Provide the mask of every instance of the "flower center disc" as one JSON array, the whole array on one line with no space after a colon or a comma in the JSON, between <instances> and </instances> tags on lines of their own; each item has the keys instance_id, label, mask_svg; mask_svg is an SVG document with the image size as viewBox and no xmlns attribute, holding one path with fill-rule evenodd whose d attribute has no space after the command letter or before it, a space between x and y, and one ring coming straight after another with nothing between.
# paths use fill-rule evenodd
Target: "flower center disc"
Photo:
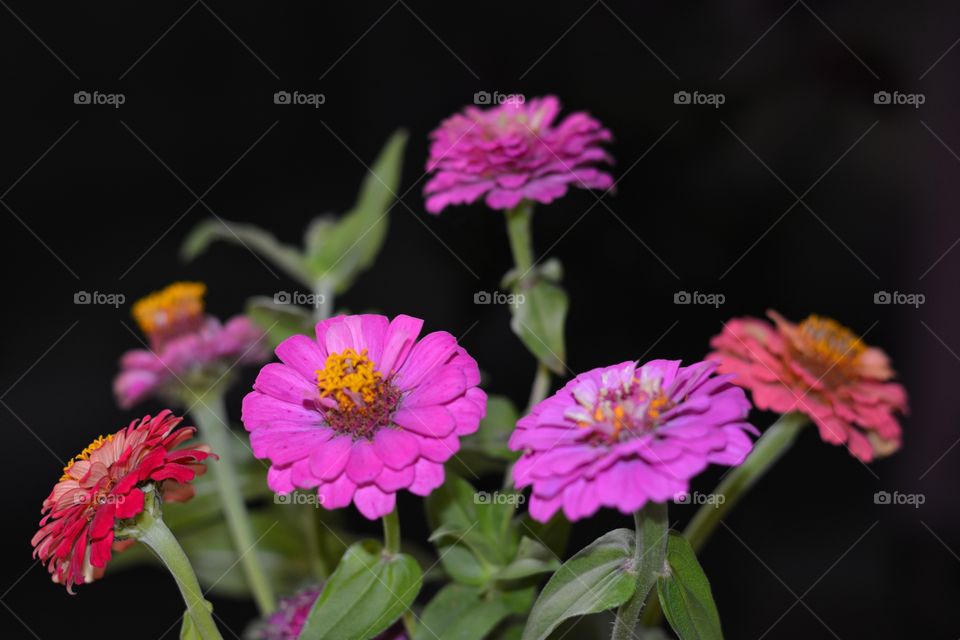
<instances>
[{"instance_id":1,"label":"flower center disc","mask_svg":"<svg viewBox=\"0 0 960 640\"><path fill-rule=\"evenodd\" d=\"M199 329L203 325L205 285L197 282L176 282L137 301L132 308L132 315L142 330L155 344L176 336Z\"/></svg>"},{"instance_id":2,"label":"flower center disc","mask_svg":"<svg viewBox=\"0 0 960 640\"><path fill-rule=\"evenodd\" d=\"M359 353L350 347L341 352L329 354L322 369L316 371L321 406L329 425L337 431L359 437L371 436L379 427L387 424L399 398L399 391L377 370L366 349Z\"/></svg>"},{"instance_id":3,"label":"flower center disc","mask_svg":"<svg viewBox=\"0 0 960 640\"><path fill-rule=\"evenodd\" d=\"M596 400L592 405L581 402L580 406L568 413L568 417L575 419L579 427L592 430L592 436L600 441L614 443L654 431L658 426L661 415L673 408L675 404L661 389L658 381L645 381L635 377L628 388L607 388L601 389Z\"/></svg>"},{"instance_id":4,"label":"flower center disc","mask_svg":"<svg viewBox=\"0 0 960 640\"><path fill-rule=\"evenodd\" d=\"M866 350L866 346L859 337L850 330L832 319L811 315L799 325L800 333L804 342L804 355L810 356L825 367L827 371L836 367L842 372L848 368L855 365L862 353Z\"/></svg>"}]
</instances>

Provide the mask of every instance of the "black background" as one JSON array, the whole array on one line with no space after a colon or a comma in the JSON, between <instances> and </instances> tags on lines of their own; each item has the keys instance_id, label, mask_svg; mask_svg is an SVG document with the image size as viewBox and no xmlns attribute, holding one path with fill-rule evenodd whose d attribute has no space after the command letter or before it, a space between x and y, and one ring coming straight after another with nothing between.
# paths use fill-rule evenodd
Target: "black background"
<instances>
[{"instance_id":1,"label":"black background","mask_svg":"<svg viewBox=\"0 0 960 640\"><path fill-rule=\"evenodd\" d=\"M236 313L249 295L296 289L240 247L217 246L190 265L179 262L177 251L189 228L211 215L261 224L293 244L313 215L349 208L365 168L394 128L410 130L400 204L392 209L388 242L376 264L341 301L346 307L416 315L459 336L489 377L488 390L524 401L535 364L508 329L507 308L472 304L475 291L492 291L511 263L501 215L479 206L448 209L439 218L426 214L421 193L428 132L481 91L560 96L566 111L587 109L614 132L618 193L603 199L579 190L536 213L537 251L563 260L572 306L568 322L568 365L574 372L642 356L700 359L724 319L774 308L797 321L813 311L835 317L889 352L912 399L901 452L868 468L809 431L719 531L703 555L729 638L956 638L960 627L960 524L956 512L960 320L955 289L960 130L957 124L960 10L951 3L796 2L668 3L617 2L353 3L63 3L57 6L4 0L0 15L4 118L0 176L5 308L0 334L4 513L0 624L6 637L156 637L183 609L169 577L149 569L120 573L69 596L31 561L29 543L44 499L65 461L98 434L111 432L154 405L126 413L115 408L110 387L120 353L139 344L130 331L129 302L175 279L201 279L210 285L209 308L220 316ZM605 512L576 526L571 550L629 519ZM250 603L215 600L218 613L238 633L254 614ZM272 104L275 90L324 93L320 109ZM400 501L406 535L424 540L420 501L407 495ZM77 90L124 93L122 108L73 104ZM721 108L673 104L676 90L724 93ZM724 294L721 308L673 305L677 290ZM125 294L122 308L73 305L80 290ZM874 505L879 490L924 494L923 507ZM875 291L924 293L921 307L873 304ZM880 90L924 94L922 107L873 104ZM692 510L682 505L670 511L682 525ZM352 518L357 528L377 533L377 525ZM708 492L715 471L694 484ZM766 428L773 416L757 414L754 422Z\"/></svg>"}]
</instances>

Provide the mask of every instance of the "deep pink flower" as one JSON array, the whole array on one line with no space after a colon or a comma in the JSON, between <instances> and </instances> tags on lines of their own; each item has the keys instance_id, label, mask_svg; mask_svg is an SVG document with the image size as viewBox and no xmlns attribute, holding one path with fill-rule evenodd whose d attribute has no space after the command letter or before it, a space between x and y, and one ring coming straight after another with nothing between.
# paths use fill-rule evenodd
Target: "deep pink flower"
<instances>
[{"instance_id":1,"label":"deep pink flower","mask_svg":"<svg viewBox=\"0 0 960 640\"><path fill-rule=\"evenodd\" d=\"M881 349L866 346L853 332L831 319L812 315L798 325L771 311L769 315L776 325L757 318L732 319L711 342L714 352L708 357L721 363L720 371L738 374L735 383L751 390L756 407L782 413L800 411L808 415L817 426L822 439L833 444L845 444L855 457L868 462L875 457L885 457L900 448L901 430L896 414L907 412L907 395L903 386L889 381L894 375L887 356Z\"/></svg>"},{"instance_id":2,"label":"deep pink flower","mask_svg":"<svg viewBox=\"0 0 960 640\"><path fill-rule=\"evenodd\" d=\"M277 611L269 616L251 635L252 640L298 640L312 608L323 589L323 585L308 586L292 596L281 600ZM403 629L402 623L398 622L385 631L375 637L374 640L406 640L407 636Z\"/></svg>"},{"instance_id":3,"label":"deep pink flower","mask_svg":"<svg viewBox=\"0 0 960 640\"><path fill-rule=\"evenodd\" d=\"M393 511L397 491L404 488L418 495L427 495L444 481L443 463L459 450L459 437L475 432L486 410L486 394L477 387L480 379L477 364L448 332L433 332L418 340L423 320L401 315L391 321L381 315L338 316L317 324L316 339L297 334L277 346L276 353L282 362L267 364L261 371L250 394L244 398L242 416L255 456L272 460L267 482L274 491L285 495L297 488L315 489L325 508L336 509L355 503L361 514L372 520Z\"/></svg>"},{"instance_id":4,"label":"deep pink flower","mask_svg":"<svg viewBox=\"0 0 960 640\"><path fill-rule=\"evenodd\" d=\"M561 507L570 521L592 516L600 507L615 507L623 513L633 513L649 502L665 502L688 492L689 480L705 469L708 464L739 465L752 449L752 442L745 432L758 433L746 420L751 406L742 389L732 384L730 375L713 376L717 363L703 362L681 368L680 361L654 360L640 366L631 361L582 373L519 421L508 446L524 453L513 469L517 488L532 486L529 511L532 518L545 522Z\"/></svg>"},{"instance_id":5,"label":"deep pink flower","mask_svg":"<svg viewBox=\"0 0 960 640\"><path fill-rule=\"evenodd\" d=\"M192 427L176 428L181 420L165 410L152 418L148 415L114 434L99 437L68 463L60 480L43 503L40 528L33 538L34 556L46 564L54 582L64 584L71 593L74 584L90 582L101 574L112 554L115 522L133 518L144 510L145 495L141 487L154 482L165 501L184 501L193 495L192 486L186 484L205 469L201 462L210 455L205 447L173 450L196 433Z\"/></svg>"},{"instance_id":6,"label":"deep pink flower","mask_svg":"<svg viewBox=\"0 0 960 640\"><path fill-rule=\"evenodd\" d=\"M427 212L438 214L448 205L470 203L485 195L486 205L494 209L509 209L524 200L548 203L566 194L569 185L592 189L610 189L614 183L611 175L595 167L599 163L612 163L612 159L600 145L612 138L610 131L584 112L576 112L554 125L561 104L553 95L524 102L511 98L503 104L487 109L469 107L447 119L431 134L432 142L427 170L435 173L425 186Z\"/></svg>"},{"instance_id":7,"label":"deep pink flower","mask_svg":"<svg viewBox=\"0 0 960 640\"><path fill-rule=\"evenodd\" d=\"M264 341L264 332L245 316L235 316L224 325L216 318L204 314L203 296L207 288L201 283L178 282L139 301L133 306L133 315L150 343L150 349L135 349L123 354L120 363L121 370L114 382L114 392L120 407L129 408L152 394L168 401L178 400L184 384L212 384L221 380L235 365L263 362L269 356Z\"/></svg>"}]
</instances>

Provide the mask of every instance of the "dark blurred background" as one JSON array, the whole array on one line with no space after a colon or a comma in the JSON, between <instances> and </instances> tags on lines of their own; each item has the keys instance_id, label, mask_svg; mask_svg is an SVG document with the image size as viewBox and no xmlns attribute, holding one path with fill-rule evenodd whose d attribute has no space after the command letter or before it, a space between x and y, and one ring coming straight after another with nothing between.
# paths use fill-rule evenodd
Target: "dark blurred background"
<instances>
[{"instance_id":1,"label":"dark blurred background","mask_svg":"<svg viewBox=\"0 0 960 640\"><path fill-rule=\"evenodd\" d=\"M296 288L240 247L217 245L191 264L176 257L187 231L212 214L264 226L294 244L311 217L349 208L365 169L393 129L410 131L400 204L391 211L389 239L375 266L340 301L345 307L424 316L428 327L457 333L488 376L488 390L525 402L535 363L508 329L508 308L473 304L474 292L495 290L511 262L501 215L479 206L448 209L439 218L426 214L421 193L428 132L481 91L560 96L566 111L587 109L613 131L618 193L602 199L579 189L535 214L536 249L563 262L572 305L568 322L568 365L574 372L642 356L700 359L725 319L773 308L798 321L813 311L834 317L889 352L912 399L901 452L868 467L809 432L720 529L702 556L729 638L956 638L960 632L960 519L955 509L959 448L960 312L956 298L960 129L957 124L960 7L950 3L798 2L483 2L260 3L244 6L213 0L145 5L118 2L42 4L0 1L0 51L4 91L0 191L6 309L0 339L0 413L6 445L1 473L5 500L0 619L5 638L56 638L94 628L108 637L152 638L177 619L183 607L168 576L148 568L119 572L68 597L29 556L41 504L67 460L97 435L113 431L154 405L123 413L115 407L110 388L119 354L139 344L127 329L131 301L178 278L208 282L210 311L221 316L239 312L248 296ZM630 519L605 512L575 527L570 551ZM219 616L237 631L255 616L250 603L214 598ZM401 499L406 536L425 541L418 498ZM321 108L273 104L278 90L325 94ZM123 293L126 306L74 305L76 291ZM721 307L673 305L676 291L722 293ZM73 104L79 90L124 94L123 106ZM874 504L878 490L924 495L923 507ZM674 104L677 91L723 94L723 106ZM873 304L879 291L925 295L921 306ZM923 95L922 106L874 103L878 92ZM349 515L353 527L377 535L379 526ZM693 508L679 505L670 512L682 527ZM697 479L695 489L709 492L717 471ZM773 416L757 414L754 421L764 429Z\"/></svg>"}]
</instances>

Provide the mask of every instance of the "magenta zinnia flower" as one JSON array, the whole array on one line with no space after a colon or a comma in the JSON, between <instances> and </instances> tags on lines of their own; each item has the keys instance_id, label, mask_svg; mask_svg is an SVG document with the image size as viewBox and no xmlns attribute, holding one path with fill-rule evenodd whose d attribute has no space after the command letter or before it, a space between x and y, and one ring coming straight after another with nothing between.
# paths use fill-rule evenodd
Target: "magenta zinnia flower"
<instances>
[{"instance_id":1,"label":"magenta zinnia flower","mask_svg":"<svg viewBox=\"0 0 960 640\"><path fill-rule=\"evenodd\" d=\"M252 640L298 640L311 611L316 601L322 592L323 585L308 586L292 596L281 600L277 611L268 617L254 629L250 635ZM406 640L407 637L403 629L402 623L398 622L374 638L374 640Z\"/></svg>"},{"instance_id":2,"label":"magenta zinnia flower","mask_svg":"<svg viewBox=\"0 0 960 640\"><path fill-rule=\"evenodd\" d=\"M517 488L532 486L529 511L532 518L545 522L560 508L571 521L593 515L601 506L614 507L625 513L636 512L648 502L665 502L687 492L690 479L705 469L708 464L739 465L753 447L745 432L758 433L746 420L751 406L742 389L732 384L730 375L713 376L717 363L702 362L681 368L679 361L655 360L640 366L630 361L580 374L518 422L508 446L524 453L513 468Z\"/></svg>"},{"instance_id":3,"label":"magenta zinnia flower","mask_svg":"<svg viewBox=\"0 0 960 640\"><path fill-rule=\"evenodd\" d=\"M613 184L612 176L596 167L598 163L612 163L612 158L599 144L611 140L611 133L597 121L584 112L573 113L558 123L553 124L560 110L559 100L552 95L523 102L511 100L486 110L470 107L446 120L431 135L432 143L426 169L434 174L425 187L427 212L437 214L450 204L472 203L484 195L487 206L494 209L510 209L525 199L546 204L566 194L569 185L592 189L609 189Z\"/></svg>"},{"instance_id":4,"label":"magenta zinnia flower","mask_svg":"<svg viewBox=\"0 0 960 640\"><path fill-rule=\"evenodd\" d=\"M46 564L54 582L64 584L71 593L74 584L90 582L101 574L110 558L115 539L114 528L118 521L134 518L145 509L145 495L142 487L150 483L157 485L160 496L167 501L184 501L192 496L192 486L186 485L206 468L200 463L210 455L205 447L173 450L193 436L195 431L192 427L176 428L181 420L165 410L154 417L146 416L114 434L99 437L66 465L63 475L43 504L39 531L33 536L34 556Z\"/></svg>"},{"instance_id":5,"label":"magenta zinnia flower","mask_svg":"<svg viewBox=\"0 0 960 640\"><path fill-rule=\"evenodd\" d=\"M205 314L203 300L206 288L202 283L178 282L137 302L133 308L133 316L149 340L150 349L135 349L124 354L120 363L121 371L114 380L114 392L120 407L129 408L152 394L168 401L179 401L183 385L218 383L235 365L262 362L267 359L268 352L264 344L264 334L247 316L234 316L224 325L216 318Z\"/></svg>"},{"instance_id":6,"label":"magenta zinnia flower","mask_svg":"<svg viewBox=\"0 0 960 640\"><path fill-rule=\"evenodd\" d=\"M255 456L272 460L267 483L276 492L286 494L297 488L316 489L324 507L334 509L354 503L363 515L372 520L393 511L396 492L404 488L418 495L427 495L444 481L443 463L459 450L459 437L475 432L486 410L486 394L477 387L480 379L476 361L446 332L433 332L418 340L423 320L401 315L391 321L380 315L337 316L316 325L316 340L300 334L279 344L275 352L282 362L267 364L261 371L250 394L244 398L242 416Z\"/></svg>"},{"instance_id":7,"label":"magenta zinnia flower","mask_svg":"<svg viewBox=\"0 0 960 640\"><path fill-rule=\"evenodd\" d=\"M756 407L782 413L796 411L805 412L817 426L822 440L834 444L845 444L854 456L866 462L892 454L901 445L901 430L896 414L907 412L907 395L903 386L890 381L894 375L889 359L882 350L868 346L850 330L831 319L813 315L796 325L773 311L767 313L775 324L756 318L732 319L710 343L715 350L709 357L721 363L720 371L737 374L736 383L750 390Z\"/></svg>"}]
</instances>

